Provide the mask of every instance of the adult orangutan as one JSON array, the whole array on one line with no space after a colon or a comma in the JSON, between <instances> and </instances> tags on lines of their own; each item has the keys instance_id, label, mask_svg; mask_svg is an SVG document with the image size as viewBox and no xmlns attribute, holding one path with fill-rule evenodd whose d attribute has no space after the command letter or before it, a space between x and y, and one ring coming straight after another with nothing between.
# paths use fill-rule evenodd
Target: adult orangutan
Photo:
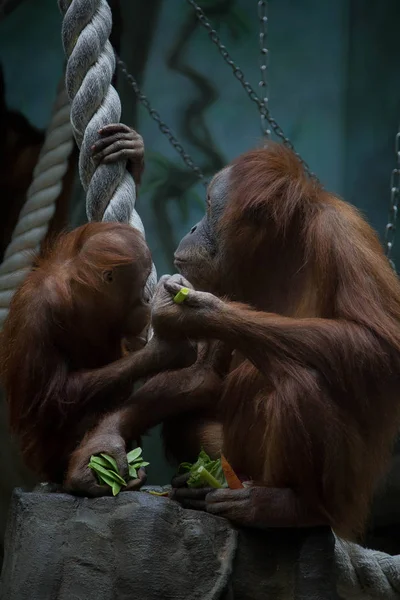
<instances>
[{"instance_id":1,"label":"adult orangutan","mask_svg":"<svg viewBox=\"0 0 400 600\"><path fill-rule=\"evenodd\" d=\"M153 425L175 415L182 415L171 424L179 438L174 449L180 460L186 452L185 441L189 440L188 459L200 449L223 452L236 471L254 482L248 489L212 491L204 499L205 491L178 489L174 498L237 522L261 527L329 525L343 537L352 537L362 531L373 491L387 463L400 418L400 285L382 251L378 238L356 209L323 190L317 182L306 177L296 156L284 146L272 144L241 156L214 177L208 189L206 217L181 241L174 258L182 276L162 278L151 309L155 334L168 341L189 339L218 343L199 356L196 364L179 372L156 375L134 394L130 406L107 416L84 440L72 458L66 484L70 490L93 493L93 476L87 467L91 452L113 452L124 472L126 443ZM183 305L172 300L182 285L190 286L194 286Z\"/></svg>"},{"instance_id":2,"label":"adult orangutan","mask_svg":"<svg viewBox=\"0 0 400 600\"><path fill-rule=\"evenodd\" d=\"M38 257L35 267L14 296L1 339L1 374L8 401L11 430L18 436L24 461L36 474L55 483L62 483L70 455L90 427L97 422L102 414L121 405L130 397L135 381L173 365L177 366L178 355L154 337L148 345L143 336L149 325L150 309L145 284L151 269L151 255L142 234L128 225L116 223L90 223L60 237ZM143 141L133 130L119 124L109 126L103 130L103 137L93 149L96 160L107 162L129 158L138 183L143 158ZM123 355L123 342L136 352ZM130 487L140 485L146 474L141 470L140 481L131 482Z\"/></svg>"}]
</instances>

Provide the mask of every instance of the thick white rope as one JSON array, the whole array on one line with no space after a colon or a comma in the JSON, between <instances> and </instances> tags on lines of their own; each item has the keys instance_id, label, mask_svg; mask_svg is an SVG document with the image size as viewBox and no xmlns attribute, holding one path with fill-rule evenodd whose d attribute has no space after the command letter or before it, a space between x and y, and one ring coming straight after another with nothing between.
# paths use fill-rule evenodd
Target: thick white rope
<instances>
[{"instance_id":1,"label":"thick white rope","mask_svg":"<svg viewBox=\"0 0 400 600\"><path fill-rule=\"evenodd\" d=\"M354 543L346 542L336 537L335 555L337 578L337 588L340 595L344 600L400 600L400 555L391 556L382 552L366 549Z\"/></svg>"},{"instance_id":2,"label":"thick white rope","mask_svg":"<svg viewBox=\"0 0 400 600\"><path fill-rule=\"evenodd\" d=\"M111 221L129 223L144 234L143 224L135 208L136 192L134 180L127 170L125 160L111 165L96 165L92 158L91 146L99 139L99 130L107 124L120 122L121 114L121 103L117 92L111 83L115 68L115 56L109 40L112 26L112 15L107 0L59 0L59 6L64 17L62 29L62 36L65 53L68 59L66 73L66 87L71 103L71 121L75 138L80 149L79 171L82 184L86 192L86 202L88 221ZM154 265L146 287L150 296L156 284L156 272Z\"/></svg>"},{"instance_id":3,"label":"thick white rope","mask_svg":"<svg viewBox=\"0 0 400 600\"><path fill-rule=\"evenodd\" d=\"M63 179L67 171L69 158L73 148L73 135L70 120L70 103L62 80L53 110L53 115L45 135L45 140L39 156L38 162L34 170L32 182L27 192L27 199L20 213L18 221L0 267L0 328L7 317L11 300L17 288L21 285L31 268L34 255L39 249L47 233L50 222L55 212L57 199L62 191Z\"/></svg>"}]
</instances>

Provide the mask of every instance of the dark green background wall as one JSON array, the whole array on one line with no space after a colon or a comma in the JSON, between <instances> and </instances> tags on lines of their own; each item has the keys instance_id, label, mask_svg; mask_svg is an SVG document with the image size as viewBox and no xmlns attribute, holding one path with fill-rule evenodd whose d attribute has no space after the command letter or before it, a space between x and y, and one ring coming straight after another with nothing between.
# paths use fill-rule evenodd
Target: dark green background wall
<instances>
[{"instance_id":1,"label":"dark green background wall","mask_svg":"<svg viewBox=\"0 0 400 600\"><path fill-rule=\"evenodd\" d=\"M400 118L400 49L398 30L400 7L398 0L383 0L379 3L365 0L270 0L269 46L271 51L270 78L270 109L297 148L326 186L359 207L379 233L383 233L387 219L390 173L395 164L394 139ZM208 177L236 155L258 143L260 139L259 115L203 30L196 26L192 10L184 0L120 0L122 38L120 51L155 106ZM144 137L147 149L147 173L138 206L146 225L148 238L160 274L172 271L171 256L178 239L202 213L203 188L182 162L145 111L137 103L131 88L120 77L118 85L124 109L124 120L137 128ZM15 12L0 24L0 58L5 70L8 106L21 110L37 127L46 128L58 80L61 76L64 58L60 40L61 21L56 0L26 0ZM232 54L254 86L259 83L257 0L208 0L202 3ZM145 445L152 464L151 481L166 482L170 474L162 460L157 435L152 435ZM3 442L0 446L0 465L7 463L0 492L5 500L12 487L20 481L10 466L10 449L3 422ZM71 210L71 225L85 221L84 200L77 181L75 198ZM395 253L400 266L400 244Z\"/></svg>"}]
</instances>

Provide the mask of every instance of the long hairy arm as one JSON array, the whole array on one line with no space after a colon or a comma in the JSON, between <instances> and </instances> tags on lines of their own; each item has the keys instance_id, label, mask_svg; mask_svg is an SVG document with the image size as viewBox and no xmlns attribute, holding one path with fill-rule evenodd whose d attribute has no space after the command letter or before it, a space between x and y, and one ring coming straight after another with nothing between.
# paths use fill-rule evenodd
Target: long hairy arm
<instances>
[{"instance_id":1,"label":"long hairy arm","mask_svg":"<svg viewBox=\"0 0 400 600\"><path fill-rule=\"evenodd\" d=\"M285 317L277 314L258 311L246 305L222 300L210 294L191 291L182 305L175 305L171 297L182 287L171 279L165 283L165 291L160 293L153 314L154 327L158 335L169 339L189 336L195 339L217 339L238 350L262 372L271 371L271 360L289 375L296 376L298 365L315 370L331 384L339 387L360 386L363 378L367 380L372 375L376 378L389 375L394 365L393 359L398 356L397 352L384 337L368 326L350 319L299 318Z\"/></svg>"},{"instance_id":2,"label":"long hairy arm","mask_svg":"<svg viewBox=\"0 0 400 600\"><path fill-rule=\"evenodd\" d=\"M190 335L208 336L222 340L239 350L262 371L272 358L276 359L290 371L298 364L317 370L331 382L348 381L349 378L364 375L372 370L376 374L390 364L390 351L388 345L374 332L363 325L341 319L329 319L315 318L299 319L256 311L249 307L235 303L221 301L216 304L216 308L203 317L191 320Z\"/></svg>"},{"instance_id":3,"label":"long hairy arm","mask_svg":"<svg viewBox=\"0 0 400 600\"><path fill-rule=\"evenodd\" d=\"M211 370L199 370L193 366L185 369L156 374L131 396L128 404L118 410L111 412L102 419L97 426L88 433L85 439L92 438L106 432L121 436L127 441L134 439L142 434L147 430L168 418L188 410L199 408L217 402L221 389L221 380L217 374Z\"/></svg>"},{"instance_id":4,"label":"long hairy arm","mask_svg":"<svg viewBox=\"0 0 400 600\"><path fill-rule=\"evenodd\" d=\"M126 389L128 385L133 385L137 381L168 369L183 367L192 361L194 356L189 350L187 344L182 345L163 342L154 337L151 341L142 349L109 364L97 369L77 371L70 374L67 381L67 397L71 403L75 397L75 403L79 403L79 410L88 410L91 406L96 409L96 404L101 400L103 410L110 410L116 406L119 392L123 391L122 401L126 401Z\"/></svg>"}]
</instances>

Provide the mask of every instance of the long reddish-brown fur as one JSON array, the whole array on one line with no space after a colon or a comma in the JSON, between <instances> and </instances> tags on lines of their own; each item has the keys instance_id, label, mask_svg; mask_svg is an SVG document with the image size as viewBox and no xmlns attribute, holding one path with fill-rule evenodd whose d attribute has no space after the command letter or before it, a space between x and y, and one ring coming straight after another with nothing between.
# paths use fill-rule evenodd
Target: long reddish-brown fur
<instances>
[{"instance_id":1,"label":"long reddish-brown fur","mask_svg":"<svg viewBox=\"0 0 400 600\"><path fill-rule=\"evenodd\" d=\"M106 304L102 294L103 272L125 265L137 264L137 284L132 271L130 284L139 286L150 267L150 253L140 235L128 225L99 223L91 223L60 237L36 261L35 267L14 296L1 338L1 378L7 394L10 426L18 438L25 463L39 475L60 482L70 453L99 414L120 402L124 394L117 381L111 393L101 394L101 368L122 357L123 319L127 316L116 314ZM80 373L92 370L98 380L84 386L79 379ZM131 392L131 384L125 394Z\"/></svg>"},{"instance_id":2,"label":"long reddish-brown fur","mask_svg":"<svg viewBox=\"0 0 400 600\"><path fill-rule=\"evenodd\" d=\"M398 430L400 409L400 287L398 279L385 257L377 236L355 208L326 192L314 181L306 177L297 158L282 145L274 145L245 154L233 163L230 201L221 223L225 256L236 278L234 289L236 297L251 303L259 312L248 317L254 320L253 347L241 348L256 361L257 368L247 360L227 378L222 401L226 452L232 461L232 454L240 465L254 463L255 476L273 486L290 486L317 500L340 534L348 537L362 532L374 489L387 464L393 439ZM255 453L253 444L248 444L247 433L253 425L263 446ZM263 322L274 331L267 354L268 333L262 345L263 330L259 325ZM285 323L272 313L300 318L285 330ZM244 454L246 458L238 456L237 448ZM230 269L225 263L222 274Z\"/></svg>"}]
</instances>

